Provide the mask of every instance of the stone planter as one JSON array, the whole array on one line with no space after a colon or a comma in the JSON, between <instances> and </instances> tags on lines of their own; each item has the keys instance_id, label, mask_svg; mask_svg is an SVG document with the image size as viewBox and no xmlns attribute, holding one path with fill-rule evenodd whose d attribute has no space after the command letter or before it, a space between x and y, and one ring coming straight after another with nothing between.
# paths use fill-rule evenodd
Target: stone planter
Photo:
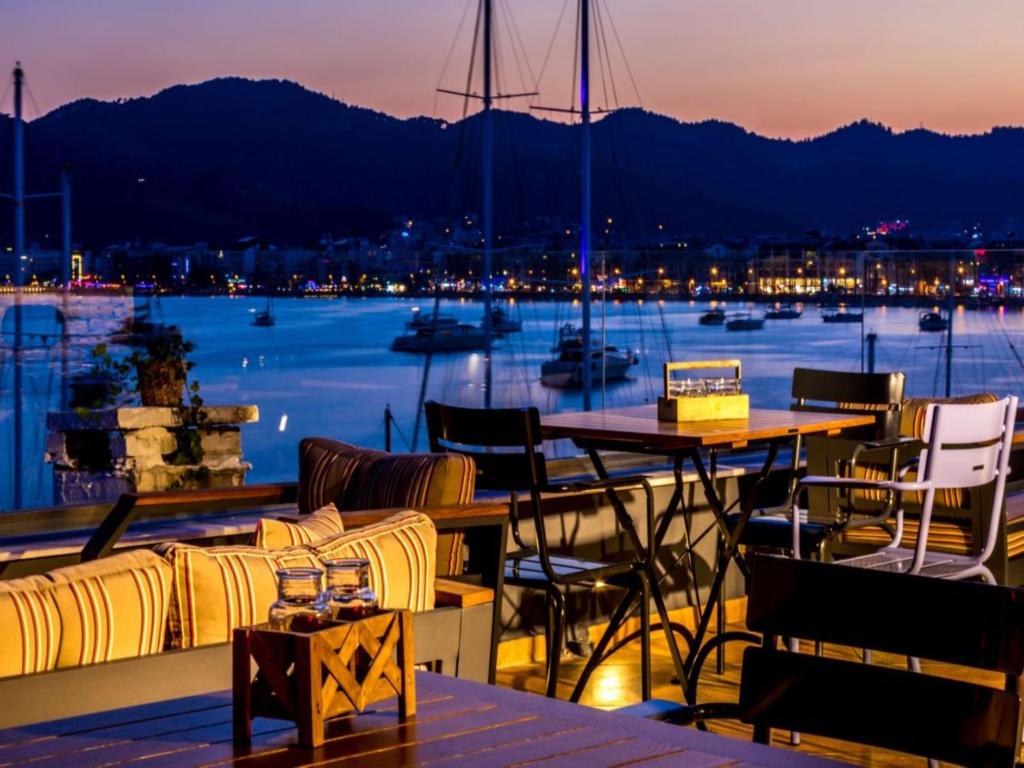
<instances>
[{"instance_id":1,"label":"stone planter","mask_svg":"<svg viewBox=\"0 0 1024 768\"><path fill-rule=\"evenodd\" d=\"M205 406L200 409L201 419L191 409L180 407L121 407L82 412L55 412L47 415L48 430L46 459L54 465L54 504L113 500L123 493L182 489L231 487L242 485L250 465L243 460L240 425L259 421L257 406ZM199 432L202 457L198 462L182 461L184 429Z\"/></svg>"},{"instance_id":2,"label":"stone planter","mask_svg":"<svg viewBox=\"0 0 1024 768\"><path fill-rule=\"evenodd\" d=\"M186 380L186 369L182 360L148 362L137 367L138 389L143 407L176 407L181 405L183 400Z\"/></svg>"}]
</instances>

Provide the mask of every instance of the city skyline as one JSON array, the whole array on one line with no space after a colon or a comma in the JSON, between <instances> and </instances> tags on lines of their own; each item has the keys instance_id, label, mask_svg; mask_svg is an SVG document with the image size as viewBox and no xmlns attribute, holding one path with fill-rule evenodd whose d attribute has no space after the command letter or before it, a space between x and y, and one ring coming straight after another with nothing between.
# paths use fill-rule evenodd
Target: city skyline
<instances>
[{"instance_id":1,"label":"city skyline","mask_svg":"<svg viewBox=\"0 0 1024 768\"><path fill-rule=\"evenodd\" d=\"M619 98L609 97L607 107L637 105L689 122L720 118L765 136L795 138L817 136L864 117L902 131L922 126L944 133L982 133L995 126L1024 124L1024 55L1015 42L1024 23L1024 9L1009 0L985 0L975 3L917 0L847 2L798 0L769 4L743 0L676 2L669 0L602 1ZM267 0L223 0L215 4L77 0L26 4L0 0L6 22L0 32L0 49L27 69L32 98L26 105L30 120L78 97L109 99L150 95L172 85L232 75L293 80L347 102L401 116L430 115L450 119L461 115L461 100L435 94L436 86L462 87L469 55L472 8L453 47L452 41L471 0L434 0L429 4L400 0L381 0L372 4L303 0L285 7ZM540 81L538 103L559 105L571 98L572 7L567 10L557 37L553 38L563 4L552 0L496 2L499 23L505 25L504 65L507 91L531 86L551 44L553 53ZM529 66L514 60L507 10L511 9ZM618 37L629 59L629 71L618 53ZM628 73L634 74L641 99L633 93ZM523 99L502 105L526 110Z\"/></svg>"}]
</instances>

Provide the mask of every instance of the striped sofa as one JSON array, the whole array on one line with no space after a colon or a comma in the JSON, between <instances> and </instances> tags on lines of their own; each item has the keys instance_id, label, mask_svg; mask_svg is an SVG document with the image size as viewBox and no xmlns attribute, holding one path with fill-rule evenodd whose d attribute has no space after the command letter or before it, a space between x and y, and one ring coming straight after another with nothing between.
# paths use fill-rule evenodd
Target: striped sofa
<instances>
[{"instance_id":1,"label":"striped sofa","mask_svg":"<svg viewBox=\"0 0 1024 768\"><path fill-rule=\"evenodd\" d=\"M475 467L471 459L457 454L393 454L362 448L325 437L311 437L301 440L299 448L299 473L297 499L299 515L306 515L333 503L342 511L359 510L420 508L472 503L475 486ZM437 567L440 575L456 575L462 572L463 534L457 532L439 535L437 543Z\"/></svg>"},{"instance_id":2,"label":"striped sofa","mask_svg":"<svg viewBox=\"0 0 1024 768\"><path fill-rule=\"evenodd\" d=\"M228 642L235 627L263 622L276 595L276 571L283 567L322 567L323 561L343 557L366 557L371 561L370 577L384 607L424 612L434 608L436 530L429 516L408 510L378 523L295 546L273 549L250 546L199 547L180 543L163 544L152 550L135 550L33 576L0 582L0 678L31 674L157 654L169 649L187 649Z\"/></svg>"}]
</instances>

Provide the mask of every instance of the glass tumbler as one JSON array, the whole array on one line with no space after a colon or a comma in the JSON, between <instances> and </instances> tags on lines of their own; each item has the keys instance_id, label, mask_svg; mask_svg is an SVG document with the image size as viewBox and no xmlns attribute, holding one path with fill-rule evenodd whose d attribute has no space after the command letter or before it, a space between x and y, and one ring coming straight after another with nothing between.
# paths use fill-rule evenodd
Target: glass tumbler
<instances>
[{"instance_id":1,"label":"glass tumbler","mask_svg":"<svg viewBox=\"0 0 1024 768\"><path fill-rule=\"evenodd\" d=\"M327 573L327 603L333 619L339 621L354 621L373 615L379 608L378 598L369 586L369 560L360 558L332 560L326 563Z\"/></svg>"},{"instance_id":2,"label":"glass tumbler","mask_svg":"<svg viewBox=\"0 0 1024 768\"><path fill-rule=\"evenodd\" d=\"M278 583L278 599L271 606L269 612L269 623L273 629L298 632L311 632L325 627L330 623L331 613L322 592L323 572L320 568L286 568L276 571Z\"/></svg>"}]
</instances>

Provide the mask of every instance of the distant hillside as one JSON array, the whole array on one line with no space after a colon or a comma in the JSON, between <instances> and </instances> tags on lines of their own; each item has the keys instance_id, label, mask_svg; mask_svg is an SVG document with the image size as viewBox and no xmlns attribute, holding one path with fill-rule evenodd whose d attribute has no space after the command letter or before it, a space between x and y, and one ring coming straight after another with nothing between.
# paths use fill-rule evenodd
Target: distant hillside
<instances>
[{"instance_id":1,"label":"distant hillside","mask_svg":"<svg viewBox=\"0 0 1024 768\"><path fill-rule=\"evenodd\" d=\"M426 118L403 120L342 103L289 82L225 78L190 86L175 86L150 97L109 103L84 98L30 122L26 133L30 191L55 189L61 164L72 164L76 237L94 246L125 238L226 241L251 233L281 242L302 243L328 232L374 234L398 215L429 216L479 210L480 120L474 117L452 126ZM980 136L950 137L922 130L899 134L863 121L816 139L801 142L767 139L721 121L690 124L638 110L621 110L594 125L595 216L610 215L637 237L650 236L657 222L678 230L730 237L765 232L796 234L811 229L847 231L881 219L907 217L921 230L977 221L997 227L1018 215L1024 186L1024 129L998 129ZM524 223L545 216L572 220L578 216L578 129L521 114L499 113L496 117L498 231L516 233ZM58 233L55 204L34 202L28 213L32 238ZM10 119L0 118L0 188L10 189ZM10 241L10 215L0 215L0 241Z\"/></svg>"}]
</instances>

